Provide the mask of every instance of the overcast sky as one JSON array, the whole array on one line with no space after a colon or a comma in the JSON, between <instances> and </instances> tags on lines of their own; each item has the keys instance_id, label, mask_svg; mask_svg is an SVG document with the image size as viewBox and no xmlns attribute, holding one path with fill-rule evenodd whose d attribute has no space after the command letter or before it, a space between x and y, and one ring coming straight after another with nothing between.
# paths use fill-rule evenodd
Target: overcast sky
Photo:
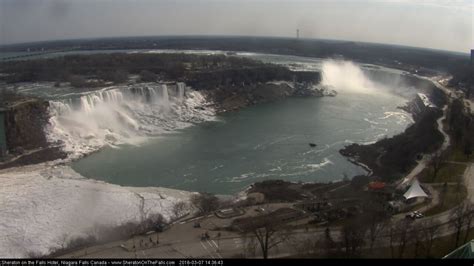
<instances>
[{"instance_id":1,"label":"overcast sky","mask_svg":"<svg viewBox=\"0 0 474 266\"><path fill-rule=\"evenodd\" d=\"M266 36L295 36L296 29L300 28L300 35L305 38L335 39L396 44L465 52L474 47L473 16L474 0L236 0L0 0L0 44L61 39L122 36L159 35L233 35Z\"/></svg>"}]
</instances>

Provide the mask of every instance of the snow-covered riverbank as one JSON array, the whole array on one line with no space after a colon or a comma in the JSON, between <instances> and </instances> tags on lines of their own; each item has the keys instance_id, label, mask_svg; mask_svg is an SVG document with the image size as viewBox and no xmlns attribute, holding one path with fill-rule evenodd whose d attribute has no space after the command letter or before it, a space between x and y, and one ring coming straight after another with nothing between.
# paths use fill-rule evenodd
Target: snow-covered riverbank
<instances>
[{"instance_id":1,"label":"snow-covered riverbank","mask_svg":"<svg viewBox=\"0 0 474 266\"><path fill-rule=\"evenodd\" d=\"M188 201L192 193L170 189L151 187L144 188L124 187L84 178L67 166L53 166L44 164L0 171L0 214L0 257L26 257L46 255L57 250L67 247L69 242L81 238L95 237L100 239L98 227L112 229L130 223L138 224L154 215L161 214L167 221L173 218L173 206L180 201Z\"/></svg>"}]
</instances>

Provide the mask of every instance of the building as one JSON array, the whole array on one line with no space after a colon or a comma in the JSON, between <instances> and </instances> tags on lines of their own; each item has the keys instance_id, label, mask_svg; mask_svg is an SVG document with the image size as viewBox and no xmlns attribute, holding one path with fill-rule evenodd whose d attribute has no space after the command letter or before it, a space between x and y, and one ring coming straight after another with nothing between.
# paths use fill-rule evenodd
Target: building
<instances>
[{"instance_id":1,"label":"building","mask_svg":"<svg viewBox=\"0 0 474 266\"><path fill-rule=\"evenodd\" d=\"M421 187L420 184L416 178L412 183L410 187L405 193L404 195L403 195L406 200L409 200L413 198L427 198L428 196L425 192Z\"/></svg>"}]
</instances>

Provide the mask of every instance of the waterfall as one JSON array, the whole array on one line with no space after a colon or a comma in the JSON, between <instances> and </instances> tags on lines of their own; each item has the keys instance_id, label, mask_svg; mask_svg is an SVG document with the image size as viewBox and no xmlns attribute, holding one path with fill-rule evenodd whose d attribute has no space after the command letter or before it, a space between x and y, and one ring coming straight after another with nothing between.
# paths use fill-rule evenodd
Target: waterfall
<instances>
[{"instance_id":1,"label":"waterfall","mask_svg":"<svg viewBox=\"0 0 474 266\"><path fill-rule=\"evenodd\" d=\"M170 97L167 86L163 84L152 84L144 86L123 86L74 95L66 99L51 101L49 109L51 114L49 126L47 133L51 142L61 142L65 151L78 156L94 151L105 145L132 144L139 144L150 136L158 135L170 130L187 126L194 122L212 119L214 112L194 108L202 105L206 100L199 92L193 91L184 95L185 83L177 85L177 93L173 92Z\"/></svg>"},{"instance_id":2,"label":"waterfall","mask_svg":"<svg viewBox=\"0 0 474 266\"><path fill-rule=\"evenodd\" d=\"M161 94L158 103L159 101L159 103L161 107L164 112L168 112L170 108L170 103L169 98L168 89L167 85L164 84L160 86L160 90Z\"/></svg>"},{"instance_id":3,"label":"waterfall","mask_svg":"<svg viewBox=\"0 0 474 266\"><path fill-rule=\"evenodd\" d=\"M184 99L185 89L185 84L181 82L179 82L177 83L178 91L178 97L177 95L178 101L182 102L181 101Z\"/></svg>"},{"instance_id":4,"label":"waterfall","mask_svg":"<svg viewBox=\"0 0 474 266\"><path fill-rule=\"evenodd\" d=\"M167 85L163 84L162 86L161 84L162 99L162 103L168 105L169 105L169 100L168 89Z\"/></svg>"},{"instance_id":5,"label":"waterfall","mask_svg":"<svg viewBox=\"0 0 474 266\"><path fill-rule=\"evenodd\" d=\"M150 98L152 102L156 102L157 101L159 96L158 95L154 88L150 87L147 87L150 95Z\"/></svg>"}]
</instances>

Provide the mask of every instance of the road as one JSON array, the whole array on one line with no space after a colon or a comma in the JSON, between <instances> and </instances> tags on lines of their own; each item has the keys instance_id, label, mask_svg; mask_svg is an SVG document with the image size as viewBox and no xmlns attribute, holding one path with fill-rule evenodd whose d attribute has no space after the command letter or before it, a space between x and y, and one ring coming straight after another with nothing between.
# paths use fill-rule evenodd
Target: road
<instances>
[{"instance_id":1,"label":"road","mask_svg":"<svg viewBox=\"0 0 474 266\"><path fill-rule=\"evenodd\" d=\"M474 163L470 163L470 164L466 169L464 175L464 181L467 191L467 197L470 202L474 204Z\"/></svg>"},{"instance_id":2,"label":"road","mask_svg":"<svg viewBox=\"0 0 474 266\"><path fill-rule=\"evenodd\" d=\"M424 154L422 159L417 162L417 164L407 176L406 175L399 184L399 187L403 185L411 182L411 180L421 173L427 166L431 158L431 154ZM438 130L444 136L444 140L441 146L435 153L442 152L444 151L449 147L450 143L450 137L444 130L443 124L443 120L446 118L448 105L445 105L442 110L443 110L443 115L437 120Z\"/></svg>"},{"instance_id":3,"label":"road","mask_svg":"<svg viewBox=\"0 0 474 266\"><path fill-rule=\"evenodd\" d=\"M209 215L198 219L202 228L194 228L195 219L176 223L164 232L145 235L135 236L129 239L80 249L59 256L59 258L209 258L262 257L257 245L252 253L248 251L249 241L254 236L250 235L246 237L237 233L223 230L219 231L214 231L217 227L221 228L230 225L231 219L223 219ZM282 257L296 254L304 249L304 242L324 238L326 228L322 227L294 229L286 235L289 239L271 250L269 257ZM445 224L441 228L439 237L452 234L454 229L446 225L452 216L450 210L437 215L423 218L412 222L415 223L426 222L432 220L440 224ZM389 231L385 231L376 243L378 247L390 245ZM341 240L341 226L330 227L331 237L335 240ZM470 167L465 178L471 180L474 173L474 167ZM404 214L392 217L392 223L405 219ZM210 239L200 238L205 232L209 233ZM253 208L247 208L246 217L251 212ZM275 204L278 209L283 204ZM472 192L472 185L472 181L469 186Z\"/></svg>"}]
</instances>

